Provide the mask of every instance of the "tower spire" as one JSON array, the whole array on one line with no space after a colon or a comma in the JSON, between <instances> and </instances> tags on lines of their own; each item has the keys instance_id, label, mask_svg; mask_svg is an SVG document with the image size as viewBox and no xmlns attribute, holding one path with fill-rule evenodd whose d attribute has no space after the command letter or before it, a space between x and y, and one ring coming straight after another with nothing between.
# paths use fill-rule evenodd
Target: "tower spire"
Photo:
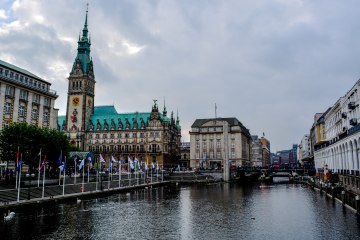
<instances>
[{"instance_id":1,"label":"tower spire","mask_svg":"<svg viewBox=\"0 0 360 240\"><path fill-rule=\"evenodd\" d=\"M87 23L88 13L88 8L89 4L87 3L86 15L83 31L83 38L87 38L88 34L88 29L87 25L88 27Z\"/></svg>"},{"instance_id":2,"label":"tower spire","mask_svg":"<svg viewBox=\"0 0 360 240\"><path fill-rule=\"evenodd\" d=\"M165 117L167 114L166 106L165 101L165 96L164 98L164 103L163 116Z\"/></svg>"}]
</instances>

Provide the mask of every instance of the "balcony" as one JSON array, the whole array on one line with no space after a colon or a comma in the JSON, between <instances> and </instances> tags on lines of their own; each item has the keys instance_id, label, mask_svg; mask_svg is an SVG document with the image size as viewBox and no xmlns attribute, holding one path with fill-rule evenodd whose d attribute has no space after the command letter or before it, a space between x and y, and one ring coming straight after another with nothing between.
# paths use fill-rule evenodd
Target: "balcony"
<instances>
[{"instance_id":1,"label":"balcony","mask_svg":"<svg viewBox=\"0 0 360 240\"><path fill-rule=\"evenodd\" d=\"M351 101L353 102L349 102L348 107L348 109L352 110L355 109L356 105L355 106L355 102Z\"/></svg>"},{"instance_id":2,"label":"balcony","mask_svg":"<svg viewBox=\"0 0 360 240\"><path fill-rule=\"evenodd\" d=\"M350 118L350 125L354 126L357 125L357 119L356 118L352 118L351 120Z\"/></svg>"}]
</instances>

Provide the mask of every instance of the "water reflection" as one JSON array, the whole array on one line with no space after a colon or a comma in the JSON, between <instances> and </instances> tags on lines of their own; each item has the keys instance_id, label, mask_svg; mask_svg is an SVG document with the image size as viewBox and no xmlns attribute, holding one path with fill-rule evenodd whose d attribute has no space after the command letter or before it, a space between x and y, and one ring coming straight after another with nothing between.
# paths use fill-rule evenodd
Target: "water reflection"
<instances>
[{"instance_id":1,"label":"water reflection","mask_svg":"<svg viewBox=\"0 0 360 240\"><path fill-rule=\"evenodd\" d=\"M26 212L18 213L12 223L0 225L0 239L171 239L340 239L356 239L360 234L358 221L354 213L344 209L342 205L302 185L276 185L266 188L261 188L257 185L247 187L234 184L217 184L213 185L176 186L148 189L119 194L108 197L65 204L39 209L30 209Z\"/></svg>"}]
</instances>

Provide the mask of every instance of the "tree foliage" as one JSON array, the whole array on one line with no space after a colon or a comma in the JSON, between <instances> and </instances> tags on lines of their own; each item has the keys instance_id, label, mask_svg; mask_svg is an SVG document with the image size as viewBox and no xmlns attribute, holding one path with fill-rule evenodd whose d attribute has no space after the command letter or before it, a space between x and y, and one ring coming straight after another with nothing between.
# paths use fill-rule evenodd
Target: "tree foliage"
<instances>
[{"instance_id":1,"label":"tree foliage","mask_svg":"<svg viewBox=\"0 0 360 240\"><path fill-rule=\"evenodd\" d=\"M37 169L39 162L39 153L41 148L42 161L45 155L49 166L54 168L58 167L57 161L61 151L63 158L67 155L70 149L69 141L65 134L54 129L40 128L34 125L30 125L26 123L13 123L2 130L0 134L0 156L3 161L16 161L16 153L18 150L22 156L23 163L27 164L32 169Z\"/></svg>"}]
</instances>

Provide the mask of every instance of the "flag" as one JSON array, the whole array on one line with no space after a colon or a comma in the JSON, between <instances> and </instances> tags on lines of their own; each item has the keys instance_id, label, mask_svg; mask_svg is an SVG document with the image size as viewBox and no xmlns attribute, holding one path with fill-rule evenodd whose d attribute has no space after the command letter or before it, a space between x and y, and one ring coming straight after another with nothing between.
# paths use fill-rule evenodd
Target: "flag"
<instances>
[{"instance_id":1,"label":"flag","mask_svg":"<svg viewBox=\"0 0 360 240\"><path fill-rule=\"evenodd\" d=\"M57 162L59 167L62 163L62 151L61 149L60 154L58 158L58 161Z\"/></svg>"},{"instance_id":2,"label":"flag","mask_svg":"<svg viewBox=\"0 0 360 240\"><path fill-rule=\"evenodd\" d=\"M119 162L121 163L125 163L125 160L124 160L120 158Z\"/></svg>"},{"instance_id":3,"label":"flag","mask_svg":"<svg viewBox=\"0 0 360 240\"><path fill-rule=\"evenodd\" d=\"M20 152L19 151L19 146L18 149L16 153L16 167L18 164Z\"/></svg>"},{"instance_id":4,"label":"flag","mask_svg":"<svg viewBox=\"0 0 360 240\"><path fill-rule=\"evenodd\" d=\"M100 162L105 163L106 162L104 158L103 158L101 154L100 153L99 160Z\"/></svg>"},{"instance_id":5,"label":"flag","mask_svg":"<svg viewBox=\"0 0 360 240\"><path fill-rule=\"evenodd\" d=\"M18 172L20 168L22 161L22 154L19 161L18 159L18 161L16 166L16 170L14 171Z\"/></svg>"},{"instance_id":6,"label":"flag","mask_svg":"<svg viewBox=\"0 0 360 240\"><path fill-rule=\"evenodd\" d=\"M130 157L128 157L128 161L130 164L130 168L133 169L134 169L134 164L132 160L131 161Z\"/></svg>"},{"instance_id":7,"label":"flag","mask_svg":"<svg viewBox=\"0 0 360 240\"><path fill-rule=\"evenodd\" d=\"M206 152L203 152L203 159L205 163L206 161Z\"/></svg>"},{"instance_id":8,"label":"flag","mask_svg":"<svg viewBox=\"0 0 360 240\"><path fill-rule=\"evenodd\" d=\"M85 160L84 159L80 162L79 169L80 171L84 165Z\"/></svg>"},{"instance_id":9,"label":"flag","mask_svg":"<svg viewBox=\"0 0 360 240\"><path fill-rule=\"evenodd\" d=\"M113 162L117 162L115 158L112 156L111 157L111 161Z\"/></svg>"},{"instance_id":10,"label":"flag","mask_svg":"<svg viewBox=\"0 0 360 240\"><path fill-rule=\"evenodd\" d=\"M40 168L40 172L45 165L46 163L46 155L45 155L41 165Z\"/></svg>"},{"instance_id":11,"label":"flag","mask_svg":"<svg viewBox=\"0 0 360 240\"><path fill-rule=\"evenodd\" d=\"M63 172L66 168L66 163L62 162L62 165L59 166L60 172Z\"/></svg>"},{"instance_id":12,"label":"flag","mask_svg":"<svg viewBox=\"0 0 360 240\"><path fill-rule=\"evenodd\" d=\"M154 162L152 162L152 169L156 168L155 167Z\"/></svg>"},{"instance_id":13,"label":"flag","mask_svg":"<svg viewBox=\"0 0 360 240\"><path fill-rule=\"evenodd\" d=\"M139 170L138 158L137 160L136 156L134 160L135 166L135 170Z\"/></svg>"},{"instance_id":14,"label":"flag","mask_svg":"<svg viewBox=\"0 0 360 240\"><path fill-rule=\"evenodd\" d=\"M157 162L156 165L157 170L161 169L160 168Z\"/></svg>"},{"instance_id":15,"label":"flag","mask_svg":"<svg viewBox=\"0 0 360 240\"><path fill-rule=\"evenodd\" d=\"M146 162L145 161L144 166L145 171L148 171L148 167Z\"/></svg>"},{"instance_id":16,"label":"flag","mask_svg":"<svg viewBox=\"0 0 360 240\"><path fill-rule=\"evenodd\" d=\"M86 157L87 161L92 164L92 159L90 153L88 153Z\"/></svg>"}]
</instances>

